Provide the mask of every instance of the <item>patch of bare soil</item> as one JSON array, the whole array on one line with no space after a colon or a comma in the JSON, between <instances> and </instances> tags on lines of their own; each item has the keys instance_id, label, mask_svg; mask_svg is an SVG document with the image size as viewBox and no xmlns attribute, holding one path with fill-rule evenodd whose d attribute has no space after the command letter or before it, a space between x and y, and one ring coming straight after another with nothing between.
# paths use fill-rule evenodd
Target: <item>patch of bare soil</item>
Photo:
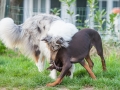
<instances>
[{"instance_id":1,"label":"patch of bare soil","mask_svg":"<svg viewBox=\"0 0 120 90\"><path fill-rule=\"evenodd\" d=\"M69 89L62 87L64 88L56 88L56 90L69 90ZM34 90L45 90L43 86L42 88L38 88Z\"/></svg>"},{"instance_id":2,"label":"patch of bare soil","mask_svg":"<svg viewBox=\"0 0 120 90\"><path fill-rule=\"evenodd\" d=\"M79 90L94 90L94 88L89 86L90 87L85 87L82 89ZM44 90L45 88L46 87L42 87L34 89L35 90ZM62 88L57 88L57 90L70 90L64 87ZM0 88L0 90L8 90L8 88ZM11 90L19 90L19 88L14 88Z\"/></svg>"},{"instance_id":3,"label":"patch of bare soil","mask_svg":"<svg viewBox=\"0 0 120 90\"><path fill-rule=\"evenodd\" d=\"M85 87L81 90L94 90L94 88L92 87Z\"/></svg>"},{"instance_id":4,"label":"patch of bare soil","mask_svg":"<svg viewBox=\"0 0 120 90\"><path fill-rule=\"evenodd\" d=\"M9 90L8 88L0 88L0 90ZM19 90L18 88L12 88L12 90ZM11 90L11 89L10 89Z\"/></svg>"}]
</instances>

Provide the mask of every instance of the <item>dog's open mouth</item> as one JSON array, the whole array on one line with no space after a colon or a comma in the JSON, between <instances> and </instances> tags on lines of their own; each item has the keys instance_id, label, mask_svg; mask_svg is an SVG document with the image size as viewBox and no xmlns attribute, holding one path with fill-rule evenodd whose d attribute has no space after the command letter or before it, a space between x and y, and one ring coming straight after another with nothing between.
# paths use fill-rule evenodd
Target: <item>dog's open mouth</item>
<instances>
[{"instance_id":1,"label":"dog's open mouth","mask_svg":"<svg viewBox=\"0 0 120 90\"><path fill-rule=\"evenodd\" d=\"M64 66L59 63L56 64L55 61L54 62L53 60L49 63L52 64L51 66L47 68L47 70L51 70L55 69L60 72L62 71L63 67L61 66ZM66 74L66 76L70 76L71 74L71 72L69 70Z\"/></svg>"},{"instance_id":2,"label":"dog's open mouth","mask_svg":"<svg viewBox=\"0 0 120 90\"><path fill-rule=\"evenodd\" d=\"M57 66L54 60L53 60L49 63L52 64L51 66L47 68L47 70L51 70L56 69L57 71L61 71L62 69L62 67L58 65Z\"/></svg>"}]
</instances>

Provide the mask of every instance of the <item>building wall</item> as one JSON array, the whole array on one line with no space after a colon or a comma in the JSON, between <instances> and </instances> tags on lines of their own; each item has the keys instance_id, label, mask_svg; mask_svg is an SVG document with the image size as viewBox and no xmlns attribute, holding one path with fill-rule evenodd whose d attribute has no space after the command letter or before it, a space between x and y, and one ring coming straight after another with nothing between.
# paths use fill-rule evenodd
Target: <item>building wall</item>
<instances>
[{"instance_id":1,"label":"building wall","mask_svg":"<svg viewBox=\"0 0 120 90\"><path fill-rule=\"evenodd\" d=\"M59 2L59 0L24 0L23 7L24 7L23 16L23 22L29 17L30 17L36 14L43 13L51 13L50 10L52 8L56 7L60 9L61 9L60 16L63 19L68 22L71 22L75 24L76 22L76 25L84 27L82 26L84 26L84 22L87 18L87 17L89 14L89 8L87 6L87 0L79 1L81 0L76 0L76 2L72 4L71 8L69 9L74 12L74 15L78 14L79 14L79 16L81 17L77 18L74 16L72 18L67 14L66 9L68 9L68 7L63 3ZM112 13L112 9L113 7L117 7L119 5L118 2L120 0L99 0L99 4L98 5L100 10L105 9L107 13L105 17L103 18L107 18L105 19L109 20L109 14ZM82 22L80 23L75 21L78 19L81 19ZM94 27L94 22L91 22L90 26L93 27ZM82 9L78 12L78 8L78 7ZM37 8L36 10L33 8ZM2 0L4 1L6 0ZM84 8L83 10L82 8ZM54 4L55 3L57 4ZM42 9L43 8L45 9Z\"/></svg>"},{"instance_id":2,"label":"building wall","mask_svg":"<svg viewBox=\"0 0 120 90\"><path fill-rule=\"evenodd\" d=\"M24 0L24 21L29 17L30 17L37 14L44 13L50 13L50 0Z\"/></svg>"},{"instance_id":3,"label":"building wall","mask_svg":"<svg viewBox=\"0 0 120 90\"><path fill-rule=\"evenodd\" d=\"M4 18L5 14L5 12L6 0L0 0L0 19Z\"/></svg>"}]
</instances>

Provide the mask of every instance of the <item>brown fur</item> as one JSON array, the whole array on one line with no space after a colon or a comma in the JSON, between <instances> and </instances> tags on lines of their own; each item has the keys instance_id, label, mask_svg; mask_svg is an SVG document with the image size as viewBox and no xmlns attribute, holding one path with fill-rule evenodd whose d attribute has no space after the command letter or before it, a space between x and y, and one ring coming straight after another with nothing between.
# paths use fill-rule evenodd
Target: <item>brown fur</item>
<instances>
[{"instance_id":1,"label":"brown fur","mask_svg":"<svg viewBox=\"0 0 120 90\"><path fill-rule=\"evenodd\" d=\"M102 43L100 36L97 32L97 31L90 29L84 29L80 31L75 34L72 38L72 39L69 44L69 47L65 48L63 47L59 49L57 54L56 57L55 61L59 61L60 62L56 64L58 65L59 63L63 63L61 64L60 64L60 68L62 65L62 69L60 74L58 78L55 82L48 84L46 85L49 86L54 86L60 83L71 67L72 65L72 63L80 63L88 72L93 79L96 79L96 77L92 71L93 65L93 63L89 55L90 50L93 45L96 49L98 54L101 58L102 66L104 71L106 70L106 66L105 61L103 54ZM88 66L84 60L85 58L88 63Z\"/></svg>"}]
</instances>

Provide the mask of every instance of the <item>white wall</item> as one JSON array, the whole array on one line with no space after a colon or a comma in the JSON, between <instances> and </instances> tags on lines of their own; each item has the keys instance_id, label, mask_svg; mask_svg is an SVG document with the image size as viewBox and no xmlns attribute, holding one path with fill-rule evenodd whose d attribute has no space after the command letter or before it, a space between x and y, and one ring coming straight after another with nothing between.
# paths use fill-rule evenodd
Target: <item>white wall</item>
<instances>
[{"instance_id":1,"label":"white wall","mask_svg":"<svg viewBox=\"0 0 120 90\"><path fill-rule=\"evenodd\" d=\"M33 8L29 6L31 6L31 3L29 3L33 1L31 0L24 0L24 6L23 4L24 9L23 14L24 15L23 18L23 23L29 16L30 18L30 10Z\"/></svg>"},{"instance_id":2,"label":"white wall","mask_svg":"<svg viewBox=\"0 0 120 90\"><path fill-rule=\"evenodd\" d=\"M74 13L72 18L68 13L67 15L67 10L68 8L66 4L62 2L61 5L61 18L67 22L71 22L71 23L75 24L75 19L76 19L74 15L76 14L76 3L75 5L76 2L71 5L70 10L71 11L75 12Z\"/></svg>"},{"instance_id":3,"label":"white wall","mask_svg":"<svg viewBox=\"0 0 120 90\"><path fill-rule=\"evenodd\" d=\"M50 11L50 1L52 0L46 0L46 13L48 13L49 15Z\"/></svg>"},{"instance_id":4,"label":"white wall","mask_svg":"<svg viewBox=\"0 0 120 90\"><path fill-rule=\"evenodd\" d=\"M6 0L1 0L0 9L0 19L4 18L5 14L5 12Z\"/></svg>"}]
</instances>

